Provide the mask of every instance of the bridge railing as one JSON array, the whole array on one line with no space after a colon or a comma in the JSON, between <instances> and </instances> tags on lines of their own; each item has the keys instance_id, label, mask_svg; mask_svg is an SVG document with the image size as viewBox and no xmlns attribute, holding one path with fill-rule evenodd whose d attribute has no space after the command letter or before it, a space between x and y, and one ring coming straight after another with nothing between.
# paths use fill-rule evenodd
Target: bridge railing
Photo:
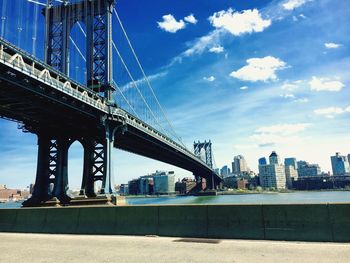
<instances>
[{"instance_id":1,"label":"bridge railing","mask_svg":"<svg viewBox=\"0 0 350 263\"><path fill-rule=\"evenodd\" d=\"M140 130L143 130L145 133L150 134L158 139L174 148L178 151L199 162L204 166L206 166L209 170L213 170L212 168L207 165L204 161L199 158L186 148L177 143L162 133L152 127L143 121L123 110L119 108L116 108L112 113L121 117L128 124L135 127Z\"/></svg>"},{"instance_id":2,"label":"bridge railing","mask_svg":"<svg viewBox=\"0 0 350 263\"><path fill-rule=\"evenodd\" d=\"M0 61L9 66L31 77L72 96L79 99L84 102L105 112L108 112L108 107L104 98L99 95L95 92L90 90L74 81L55 69L35 58L31 55L19 49L10 43L0 38Z\"/></svg>"}]
</instances>

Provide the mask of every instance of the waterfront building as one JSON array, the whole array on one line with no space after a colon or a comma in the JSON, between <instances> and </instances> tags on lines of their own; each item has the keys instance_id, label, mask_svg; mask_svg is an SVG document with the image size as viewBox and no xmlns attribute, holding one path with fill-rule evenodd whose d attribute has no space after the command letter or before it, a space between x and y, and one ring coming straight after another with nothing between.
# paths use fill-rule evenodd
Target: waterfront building
<instances>
[{"instance_id":1,"label":"waterfront building","mask_svg":"<svg viewBox=\"0 0 350 263\"><path fill-rule=\"evenodd\" d=\"M196 185L196 181L192 179L186 178L184 178L180 181L176 182L175 187L175 192L181 194L188 194Z\"/></svg>"},{"instance_id":2,"label":"waterfront building","mask_svg":"<svg viewBox=\"0 0 350 263\"><path fill-rule=\"evenodd\" d=\"M230 167L229 169L227 165L226 165L222 167L220 171L220 175L223 177L226 177L230 175L231 174Z\"/></svg>"},{"instance_id":3,"label":"waterfront building","mask_svg":"<svg viewBox=\"0 0 350 263\"><path fill-rule=\"evenodd\" d=\"M296 158L285 158L284 161L284 165L287 166L293 166L296 171L298 167L297 168L297 163Z\"/></svg>"},{"instance_id":4,"label":"waterfront building","mask_svg":"<svg viewBox=\"0 0 350 263\"><path fill-rule=\"evenodd\" d=\"M302 161L298 161L297 163L298 167L297 172L298 170L298 177L313 177L318 176L321 174L321 170L318 164L309 164L308 162Z\"/></svg>"},{"instance_id":5,"label":"waterfront building","mask_svg":"<svg viewBox=\"0 0 350 263\"><path fill-rule=\"evenodd\" d=\"M280 164L281 162L280 163L280 158L275 151L272 151L272 152L269 157L269 163L272 164Z\"/></svg>"},{"instance_id":6,"label":"waterfront building","mask_svg":"<svg viewBox=\"0 0 350 263\"><path fill-rule=\"evenodd\" d=\"M263 158L259 158L258 162L260 166L261 165L266 165L267 163L267 161L265 157L261 157Z\"/></svg>"},{"instance_id":7,"label":"waterfront building","mask_svg":"<svg viewBox=\"0 0 350 263\"><path fill-rule=\"evenodd\" d=\"M290 165L285 165L285 171L286 181L286 185L288 189L291 189L293 186L292 182L298 179L298 173L294 166ZM296 166L296 163L295 164Z\"/></svg>"},{"instance_id":8,"label":"waterfront building","mask_svg":"<svg viewBox=\"0 0 350 263\"><path fill-rule=\"evenodd\" d=\"M162 172L158 171L153 175L154 185L154 193L157 194L170 194L175 193L175 175L173 171L166 172Z\"/></svg>"},{"instance_id":9,"label":"waterfront building","mask_svg":"<svg viewBox=\"0 0 350 263\"><path fill-rule=\"evenodd\" d=\"M265 188L266 189L272 188L279 189L285 189L286 187L286 179L284 165L278 164L267 164L265 165L259 165L259 178L261 187Z\"/></svg>"},{"instance_id":10,"label":"waterfront building","mask_svg":"<svg viewBox=\"0 0 350 263\"><path fill-rule=\"evenodd\" d=\"M128 182L128 191L129 195L135 195L139 194L140 190L139 189L140 184L139 181L141 180L137 179L134 179Z\"/></svg>"},{"instance_id":11,"label":"waterfront building","mask_svg":"<svg viewBox=\"0 0 350 263\"><path fill-rule=\"evenodd\" d=\"M338 151L335 156L331 156L331 160L333 175L336 176L350 174L350 170L349 161L347 156L342 156Z\"/></svg>"},{"instance_id":12,"label":"waterfront building","mask_svg":"<svg viewBox=\"0 0 350 263\"><path fill-rule=\"evenodd\" d=\"M280 160L279 157L275 151L274 151L270 154L269 159L269 164L263 164L259 165L259 176L260 184L263 188L267 189L271 188L280 189L285 189L286 187L286 178L284 165L280 164ZM259 161L260 164L260 162L260 157Z\"/></svg>"},{"instance_id":13,"label":"waterfront building","mask_svg":"<svg viewBox=\"0 0 350 263\"><path fill-rule=\"evenodd\" d=\"M240 189L247 189L248 181L249 180L245 179L241 178L242 179L238 179L237 182L237 188Z\"/></svg>"},{"instance_id":14,"label":"waterfront building","mask_svg":"<svg viewBox=\"0 0 350 263\"><path fill-rule=\"evenodd\" d=\"M122 195L128 195L129 193L129 185L127 184L121 184L119 190L119 194Z\"/></svg>"},{"instance_id":15,"label":"waterfront building","mask_svg":"<svg viewBox=\"0 0 350 263\"><path fill-rule=\"evenodd\" d=\"M248 172L248 169L246 161L242 155L238 155L234 157L234 161L232 163L232 173L236 174L240 174L246 172Z\"/></svg>"},{"instance_id":16,"label":"waterfront building","mask_svg":"<svg viewBox=\"0 0 350 263\"><path fill-rule=\"evenodd\" d=\"M139 194L144 195L149 195L153 194L153 177L151 176L143 176L139 178Z\"/></svg>"}]
</instances>

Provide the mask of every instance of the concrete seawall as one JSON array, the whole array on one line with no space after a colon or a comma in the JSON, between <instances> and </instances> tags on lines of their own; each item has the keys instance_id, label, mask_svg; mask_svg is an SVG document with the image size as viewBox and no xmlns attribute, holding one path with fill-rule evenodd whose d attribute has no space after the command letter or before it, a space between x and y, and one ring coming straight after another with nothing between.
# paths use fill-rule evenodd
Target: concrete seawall
<instances>
[{"instance_id":1,"label":"concrete seawall","mask_svg":"<svg viewBox=\"0 0 350 263\"><path fill-rule=\"evenodd\" d=\"M72 207L60 208L33 208L11 209L0 209L0 232L41 233L83 234L134 235L152 235L182 237L194 237L228 239L255 239L278 240L311 241L350 242L350 204L297 204L295 205L185 205L151 206Z\"/></svg>"}]
</instances>

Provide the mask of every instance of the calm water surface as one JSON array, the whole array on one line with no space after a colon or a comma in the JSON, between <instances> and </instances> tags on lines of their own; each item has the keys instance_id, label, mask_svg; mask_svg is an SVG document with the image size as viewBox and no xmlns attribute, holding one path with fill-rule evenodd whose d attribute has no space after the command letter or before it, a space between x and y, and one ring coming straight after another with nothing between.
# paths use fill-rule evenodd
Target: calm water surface
<instances>
[{"instance_id":1,"label":"calm water surface","mask_svg":"<svg viewBox=\"0 0 350 263\"><path fill-rule=\"evenodd\" d=\"M197 196L173 197L145 198L128 198L127 202L134 205L151 204L290 204L294 203L298 204L309 203L317 203L340 202L350 202L350 191L331 191L329 192L303 192L283 193L261 194L253 194L231 195L208 196L196 197Z\"/></svg>"},{"instance_id":2,"label":"calm water surface","mask_svg":"<svg viewBox=\"0 0 350 263\"><path fill-rule=\"evenodd\" d=\"M313 203L333 203L346 202L350 203L350 191L330 191L328 192L303 192L283 193L261 194L253 194L231 195L207 196L200 197L192 196L163 197L137 198L127 198L127 203L131 205L166 204L289 204L296 203L294 204ZM0 203L0 208L17 208L21 206L21 203L7 202L9 203Z\"/></svg>"}]
</instances>

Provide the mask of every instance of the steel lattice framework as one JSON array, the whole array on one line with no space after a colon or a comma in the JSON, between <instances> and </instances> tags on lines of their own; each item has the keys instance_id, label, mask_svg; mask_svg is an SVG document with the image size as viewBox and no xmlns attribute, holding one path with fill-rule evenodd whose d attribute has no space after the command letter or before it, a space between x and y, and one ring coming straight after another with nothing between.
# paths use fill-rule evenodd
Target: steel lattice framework
<instances>
[{"instance_id":1,"label":"steel lattice framework","mask_svg":"<svg viewBox=\"0 0 350 263\"><path fill-rule=\"evenodd\" d=\"M205 153L205 160L206 164L210 167L213 168L213 164L212 149L212 144L210 140L207 142L208 141L200 142L194 142L194 153L197 157L201 158L200 154L202 149L204 149Z\"/></svg>"},{"instance_id":2,"label":"steel lattice framework","mask_svg":"<svg viewBox=\"0 0 350 263\"><path fill-rule=\"evenodd\" d=\"M114 6L114 0L93 0L89 1L83 1L70 4L66 3L61 5L49 5L43 9L46 21L45 62L57 69L65 74L69 75L69 40L71 29L76 23L81 22L86 25L86 41L87 51L86 58L87 78L86 82L87 86L98 93L103 92L105 97L111 101L113 88L112 83L112 13Z\"/></svg>"}]
</instances>

